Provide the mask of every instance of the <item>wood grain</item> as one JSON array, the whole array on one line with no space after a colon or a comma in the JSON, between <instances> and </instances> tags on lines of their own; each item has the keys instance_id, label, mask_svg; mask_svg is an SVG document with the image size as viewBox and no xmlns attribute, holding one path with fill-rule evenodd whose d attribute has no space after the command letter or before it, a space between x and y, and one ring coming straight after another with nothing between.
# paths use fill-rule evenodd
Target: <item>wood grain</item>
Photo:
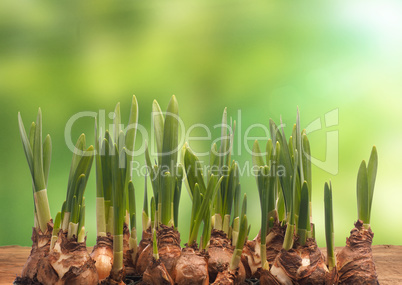
<instances>
[{"instance_id":1,"label":"wood grain","mask_svg":"<svg viewBox=\"0 0 402 285\"><path fill-rule=\"evenodd\" d=\"M379 279L379 283L382 285L387 285L402 284L402 246L386 245L375 245L373 248L373 253ZM12 246L4 246L0 248L0 284L11 284L17 275L20 275L24 264L28 257L30 252L30 247ZM321 249L324 254L326 249ZM335 250L339 251L340 247ZM93 250L89 247L89 251Z\"/></svg>"}]
</instances>

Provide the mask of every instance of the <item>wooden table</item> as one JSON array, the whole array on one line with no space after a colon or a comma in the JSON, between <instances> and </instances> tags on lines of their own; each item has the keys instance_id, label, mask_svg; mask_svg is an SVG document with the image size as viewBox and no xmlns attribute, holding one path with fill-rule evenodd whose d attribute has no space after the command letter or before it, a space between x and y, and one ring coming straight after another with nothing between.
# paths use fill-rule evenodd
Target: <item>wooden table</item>
<instances>
[{"instance_id":1,"label":"wooden table","mask_svg":"<svg viewBox=\"0 0 402 285\"><path fill-rule=\"evenodd\" d=\"M382 245L375 245L373 248L373 253L379 279L379 283L382 285L388 285L402 284L402 246ZM0 284L12 284L12 283L16 276L21 274L22 268L30 253L30 247L12 246L4 246L0 248ZM337 252L341 249L337 248ZM325 253L325 249L321 250Z\"/></svg>"}]
</instances>

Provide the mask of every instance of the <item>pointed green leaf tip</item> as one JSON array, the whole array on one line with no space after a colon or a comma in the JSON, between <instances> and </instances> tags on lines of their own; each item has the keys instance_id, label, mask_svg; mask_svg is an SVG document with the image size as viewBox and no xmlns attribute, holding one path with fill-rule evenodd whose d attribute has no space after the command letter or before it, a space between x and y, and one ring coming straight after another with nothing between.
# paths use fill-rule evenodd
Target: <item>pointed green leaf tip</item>
<instances>
[{"instance_id":1,"label":"pointed green leaf tip","mask_svg":"<svg viewBox=\"0 0 402 285\"><path fill-rule=\"evenodd\" d=\"M368 165L365 164L367 163L363 160L360 166L358 174L357 183L357 196L358 214L358 218L363 221L366 228L370 227L371 209L373 196L378 164L378 158L377 151L375 146L373 146L370 157Z\"/></svg>"},{"instance_id":2,"label":"pointed green leaf tip","mask_svg":"<svg viewBox=\"0 0 402 285\"><path fill-rule=\"evenodd\" d=\"M187 147L184 156L184 162L185 168L187 171L187 178L191 193L190 193L192 198L195 183L197 183L200 188L201 193L204 194L206 190L206 187L204 182L202 170L198 157L193 153L189 147Z\"/></svg>"},{"instance_id":3,"label":"pointed green leaf tip","mask_svg":"<svg viewBox=\"0 0 402 285\"><path fill-rule=\"evenodd\" d=\"M164 123L164 117L161 109L157 101L155 100L153 101L152 110L152 117L154 126L155 138L157 148L158 158L158 164L161 165L162 161L161 162L162 154L163 141Z\"/></svg>"},{"instance_id":4,"label":"pointed green leaf tip","mask_svg":"<svg viewBox=\"0 0 402 285\"><path fill-rule=\"evenodd\" d=\"M128 125L127 128L125 139L125 146L130 158L130 162L133 156L135 139L137 126L138 118L138 105L136 97L133 94L132 101Z\"/></svg>"},{"instance_id":5,"label":"pointed green leaf tip","mask_svg":"<svg viewBox=\"0 0 402 285\"><path fill-rule=\"evenodd\" d=\"M333 231L333 227L332 222L333 224L332 205L332 188L331 181L329 185L327 182L326 182L324 186L324 198L325 214L325 218L326 228L328 232L332 232ZM328 228L327 226L328 224Z\"/></svg>"},{"instance_id":6,"label":"pointed green leaf tip","mask_svg":"<svg viewBox=\"0 0 402 285\"><path fill-rule=\"evenodd\" d=\"M173 95L168 105L164 126L163 140L162 155L162 162L161 166L169 169L172 174L174 174L174 169L170 169L176 166L177 159L178 145L178 129L179 125L178 116L178 103L175 96Z\"/></svg>"},{"instance_id":7,"label":"pointed green leaf tip","mask_svg":"<svg viewBox=\"0 0 402 285\"><path fill-rule=\"evenodd\" d=\"M24 151L28 164L32 178L34 195L34 205L36 221L43 233L47 228L47 223L51 218L47 194L47 182L50 165L51 155L51 140L49 134L42 145L42 116L41 109L39 108L36 122L31 124L28 137L25 130L20 113L18 113L18 124Z\"/></svg>"},{"instance_id":8,"label":"pointed green leaf tip","mask_svg":"<svg viewBox=\"0 0 402 285\"><path fill-rule=\"evenodd\" d=\"M378 157L377 150L375 146L373 146L369 161L367 170L368 180L369 200L369 218L371 215L371 209L375 183L376 179L378 163Z\"/></svg>"},{"instance_id":9,"label":"pointed green leaf tip","mask_svg":"<svg viewBox=\"0 0 402 285\"><path fill-rule=\"evenodd\" d=\"M252 154L252 158L253 166L256 167L260 167L265 165L264 160L263 162L263 158L261 155L261 151L258 143L258 139L257 141L256 139L253 145Z\"/></svg>"},{"instance_id":10,"label":"pointed green leaf tip","mask_svg":"<svg viewBox=\"0 0 402 285\"><path fill-rule=\"evenodd\" d=\"M247 213L247 197L246 192L243 197L243 200L241 212L241 217L245 216Z\"/></svg>"},{"instance_id":11,"label":"pointed green leaf tip","mask_svg":"<svg viewBox=\"0 0 402 285\"><path fill-rule=\"evenodd\" d=\"M358 219L362 220L364 224L368 224L370 223L369 218L369 200L367 172L366 162L363 160L360 165L357 181L357 199L358 215Z\"/></svg>"},{"instance_id":12,"label":"pointed green leaf tip","mask_svg":"<svg viewBox=\"0 0 402 285\"><path fill-rule=\"evenodd\" d=\"M247 216L245 215L243 215L241 220L239 234L238 240L236 245L236 249L242 249L247 238L248 232L248 225Z\"/></svg>"},{"instance_id":13,"label":"pointed green leaf tip","mask_svg":"<svg viewBox=\"0 0 402 285\"><path fill-rule=\"evenodd\" d=\"M31 145L26 133L25 128L23 124L20 112L18 112L18 118L19 128L21 139L23 146L24 151L30 170L30 171L33 176L33 154ZM33 128L32 126L31 129L35 130L34 126Z\"/></svg>"}]
</instances>

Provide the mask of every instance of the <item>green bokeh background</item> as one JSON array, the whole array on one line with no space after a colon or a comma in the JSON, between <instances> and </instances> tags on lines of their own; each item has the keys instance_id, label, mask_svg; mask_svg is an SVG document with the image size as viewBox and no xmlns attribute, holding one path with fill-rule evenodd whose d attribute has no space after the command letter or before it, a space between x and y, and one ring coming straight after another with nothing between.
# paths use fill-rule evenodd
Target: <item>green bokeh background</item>
<instances>
[{"instance_id":1,"label":"green bokeh background","mask_svg":"<svg viewBox=\"0 0 402 285\"><path fill-rule=\"evenodd\" d=\"M177 96L181 116L187 128L198 122L211 127L220 122L223 108L227 106L229 115L241 122L242 129L235 134L242 139L248 126L257 123L267 125L270 117L278 122L281 114L284 122L291 127L295 120L297 105L301 112L301 123L303 128L320 117L324 126L309 135L313 157L325 162L327 145L326 136L329 131L338 131L338 142L329 148L330 152L338 151L337 159L330 162L328 167L336 170L336 175L315 166L313 170L313 212L319 246L324 246L323 187L325 181L333 180L336 246L343 246L357 216L355 190L357 170L362 159L368 159L372 145L378 146L379 167L372 211L372 227L375 233L374 244L402 244L401 204L402 196L400 177L402 170L401 126L402 120L402 3L395 1L257 1L115 1L111 2L73 1L44 2L4 0L0 4L0 114L2 134L0 140L0 245L30 245L33 207L30 176L18 133L17 112L21 112L26 127L36 118L37 107L42 107L44 133L50 133L53 141L53 154L48 189L51 211L53 217L64 202L72 153L67 147L64 135L65 126L70 117L79 112L105 110L108 115L120 101L124 121L128 120L129 104L133 93L137 96L139 107L139 123L149 130L151 106L155 98L165 110L172 93ZM260 217L258 195L254 177L241 177L242 191L248 194L248 215L252 225L250 239L258 232ZM96 236L95 209L95 176L93 171L86 192L88 245L94 245ZM183 187L179 225L183 242L188 238L190 202L187 192ZM72 139L74 143L82 132L86 132L88 143L93 142L93 120L85 117L72 126ZM339 121L335 126L325 127L325 113L338 109ZM135 175L138 210L140 215L144 179ZM232 155L242 165L252 160L241 140L241 156L237 152ZM189 144L198 152L209 151L210 141ZM254 129L249 135L264 136L262 129ZM137 150L143 143L143 136L137 135ZM142 166L145 162L142 154L135 158ZM197 129L191 135L205 135L204 131ZM218 136L220 130L213 129L213 140ZM252 139L246 145L252 146ZM239 143L236 138L235 150Z\"/></svg>"}]
</instances>

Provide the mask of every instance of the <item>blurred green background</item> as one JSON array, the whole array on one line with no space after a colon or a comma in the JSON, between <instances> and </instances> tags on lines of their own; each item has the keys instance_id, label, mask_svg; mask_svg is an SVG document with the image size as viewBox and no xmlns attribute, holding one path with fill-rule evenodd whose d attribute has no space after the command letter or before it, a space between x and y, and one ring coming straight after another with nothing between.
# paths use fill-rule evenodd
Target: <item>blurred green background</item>
<instances>
[{"instance_id":1,"label":"blurred green background","mask_svg":"<svg viewBox=\"0 0 402 285\"><path fill-rule=\"evenodd\" d=\"M117 1L110 2L74 1L44 2L4 0L0 2L0 117L2 124L0 178L0 245L16 244L30 246L33 206L30 176L18 132L17 111L21 112L26 127L36 119L37 108L42 107L44 135L50 132L53 142L53 154L48 189L52 217L59 211L65 196L72 153L66 146L64 135L65 126L69 118L80 111L113 111L115 104L120 101L124 123L128 120L129 106L132 94L136 94L139 105L139 122L149 130L151 106L155 98L165 110L172 93L177 96L181 116L187 128L196 123L203 123L210 127L220 122L223 108L227 106L229 115L242 123L236 135L242 138L250 125L257 123L267 125L270 117L278 123L281 114L285 123L290 126L295 122L296 106L300 107L302 128L319 118L323 126L309 135L313 157L324 162L330 153L337 155L326 164L327 169L313 167L313 216L316 224L318 245L324 247L323 186L325 181L332 180L335 217L336 246L343 246L357 216L355 187L358 167L362 159L368 159L372 145L378 146L379 167L372 211L372 227L375 233L374 244L402 244L401 204L402 190L398 180L402 172L402 111L402 3L395 1L312 1L308 2L286 1ZM260 221L259 201L254 176L241 178L242 190L248 194L249 219L252 223L250 239L257 234ZM95 244L95 176L93 170L86 191L88 245ZM187 240L190 211L188 194L183 187L179 223L183 241ZM85 117L73 125L72 138L74 142L82 132L86 132L88 144L93 142L93 120ZM241 139L241 156L237 151L232 155L241 165L252 160ZM144 181L142 177L135 177L139 216L141 208ZM325 113L337 109L339 121L335 126L325 126ZM196 152L209 151L210 141L189 144ZM330 130L339 136L327 148L327 134ZM248 136L264 136L262 129L253 129ZM143 142L143 136L137 135L137 149ZM145 161L142 154L135 158L142 166ZM193 132L192 136L206 134L200 129ZM212 140L218 136L220 130L214 129ZM267 139L260 139L261 148ZM240 145L236 137L235 150ZM252 139L246 145L252 147Z\"/></svg>"}]
</instances>

